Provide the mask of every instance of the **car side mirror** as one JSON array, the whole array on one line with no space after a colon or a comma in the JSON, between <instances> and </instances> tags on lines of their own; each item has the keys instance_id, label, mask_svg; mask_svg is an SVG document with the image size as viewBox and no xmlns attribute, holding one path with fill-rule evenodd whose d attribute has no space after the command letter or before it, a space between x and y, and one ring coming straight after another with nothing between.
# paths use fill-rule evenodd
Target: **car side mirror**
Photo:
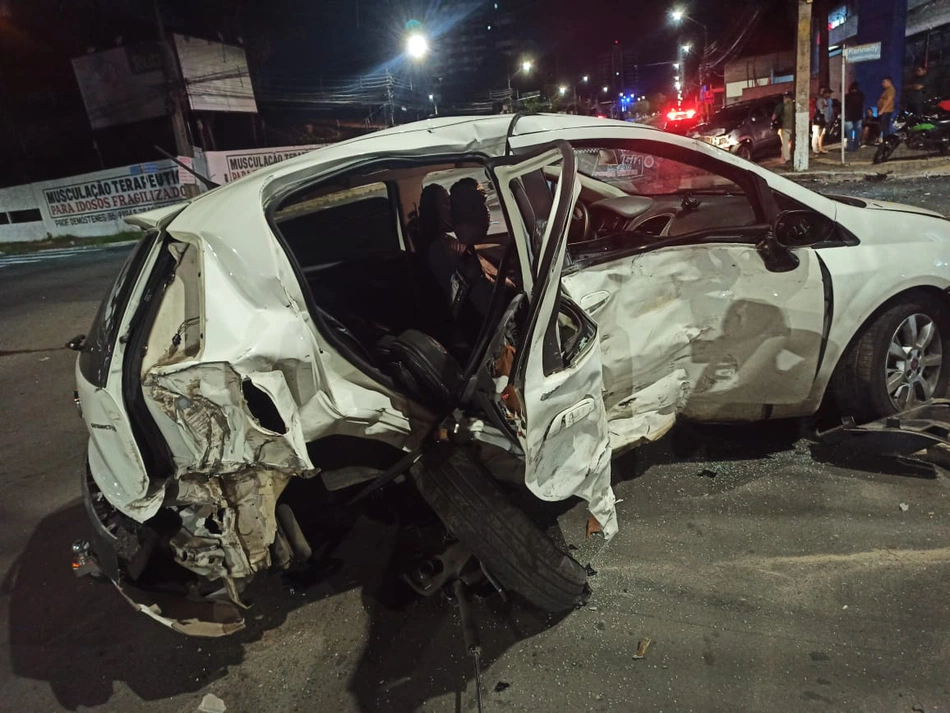
<instances>
[{"instance_id":1,"label":"car side mirror","mask_svg":"<svg viewBox=\"0 0 950 713\"><path fill-rule=\"evenodd\" d=\"M780 213L773 222L772 231L773 239L781 246L787 248L794 248L807 247L827 241L832 237L835 227L834 221L822 214L807 210L788 210Z\"/></svg>"}]
</instances>

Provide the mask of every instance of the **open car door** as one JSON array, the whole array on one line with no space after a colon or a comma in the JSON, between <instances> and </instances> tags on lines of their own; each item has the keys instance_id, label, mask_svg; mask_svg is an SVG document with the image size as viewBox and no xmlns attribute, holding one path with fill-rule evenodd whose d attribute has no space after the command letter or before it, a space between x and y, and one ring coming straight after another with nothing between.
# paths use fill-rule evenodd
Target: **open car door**
<instances>
[{"instance_id":1,"label":"open car door","mask_svg":"<svg viewBox=\"0 0 950 713\"><path fill-rule=\"evenodd\" d=\"M603 378L597 325L560 287L570 220L580 189L572 146L562 140L514 163L493 166L496 189L509 223L518 254L528 307L519 314L511 312L501 325L496 347L514 350L508 379L501 392L501 406L525 453L526 484L536 496L547 501L563 500L576 495L586 500L608 539L617 531L614 497L610 484L611 455L603 395ZM553 185L545 177L544 168L559 167L559 177Z\"/></svg>"}]
</instances>

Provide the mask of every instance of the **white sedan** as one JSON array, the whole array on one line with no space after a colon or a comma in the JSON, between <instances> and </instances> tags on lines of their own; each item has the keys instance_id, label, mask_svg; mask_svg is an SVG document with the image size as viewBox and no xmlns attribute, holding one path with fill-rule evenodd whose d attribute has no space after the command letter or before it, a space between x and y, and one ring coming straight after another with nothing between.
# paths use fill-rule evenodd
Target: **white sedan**
<instances>
[{"instance_id":1,"label":"white sedan","mask_svg":"<svg viewBox=\"0 0 950 713\"><path fill-rule=\"evenodd\" d=\"M243 626L241 592L256 571L306 566L320 548L297 515L316 492L377 488L407 473L465 553L477 559L495 582L552 611L571 607L586 590L585 571L513 505L498 482L517 483L545 501L583 497L609 539L618 527L610 481L611 454L663 436L678 419L740 422L813 414L830 394L844 412L869 421L945 393L950 372L950 221L922 209L818 194L704 143L626 123L570 115L431 119L330 146L261 170L191 201L132 219L147 231L103 303L77 360L78 396L90 435L84 493L96 534L92 547L76 544L77 569L98 568L143 612L183 632L218 636ZM155 588L159 562L177 565Z\"/></svg>"}]
</instances>

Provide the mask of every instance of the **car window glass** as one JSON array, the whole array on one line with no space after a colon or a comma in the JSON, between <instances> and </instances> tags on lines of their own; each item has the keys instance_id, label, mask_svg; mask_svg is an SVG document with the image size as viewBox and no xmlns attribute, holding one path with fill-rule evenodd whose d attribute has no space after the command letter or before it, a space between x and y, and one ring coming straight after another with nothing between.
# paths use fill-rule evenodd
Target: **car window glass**
<instances>
[{"instance_id":1,"label":"car window glass","mask_svg":"<svg viewBox=\"0 0 950 713\"><path fill-rule=\"evenodd\" d=\"M373 183L345 190L306 196L282 208L274 214L278 227L301 266L305 268L396 252L400 250L397 216L390 201L387 186L383 183Z\"/></svg>"},{"instance_id":2,"label":"car window glass","mask_svg":"<svg viewBox=\"0 0 950 713\"><path fill-rule=\"evenodd\" d=\"M569 244L569 256L575 260L602 259L606 255L656 247L673 242L681 245L682 239L695 235L697 241L706 238L720 240L733 238L744 241L754 239L738 229L761 224L754 201L739 182L742 172L702 154L679 147L661 146L648 142L627 142L624 148L576 147L580 173L622 191L635 199L618 198L588 199L589 226L581 237L575 233Z\"/></svg>"}]
</instances>

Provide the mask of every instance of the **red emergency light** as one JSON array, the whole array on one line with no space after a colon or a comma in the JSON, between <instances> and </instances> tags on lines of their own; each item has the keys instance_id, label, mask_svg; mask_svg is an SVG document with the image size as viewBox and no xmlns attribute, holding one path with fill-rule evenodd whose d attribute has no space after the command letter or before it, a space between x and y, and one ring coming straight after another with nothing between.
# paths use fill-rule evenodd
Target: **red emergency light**
<instances>
[{"instance_id":1,"label":"red emergency light","mask_svg":"<svg viewBox=\"0 0 950 713\"><path fill-rule=\"evenodd\" d=\"M666 115L670 121L680 121L686 119L691 119L695 117L696 113L696 109L690 109L686 110L672 110Z\"/></svg>"}]
</instances>

